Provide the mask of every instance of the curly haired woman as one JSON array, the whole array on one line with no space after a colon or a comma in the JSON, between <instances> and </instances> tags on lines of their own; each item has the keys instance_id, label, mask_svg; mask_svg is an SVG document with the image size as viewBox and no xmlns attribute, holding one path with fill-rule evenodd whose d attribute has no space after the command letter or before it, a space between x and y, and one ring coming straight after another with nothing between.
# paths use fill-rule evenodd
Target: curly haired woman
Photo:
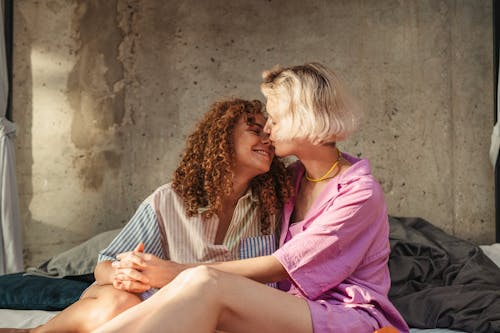
<instances>
[{"instance_id":1,"label":"curly haired woman","mask_svg":"<svg viewBox=\"0 0 500 333\"><path fill-rule=\"evenodd\" d=\"M251 101L233 99L214 103L188 139L183 158L174 174L172 183L161 186L142 203L130 221L105 250L101 251L95 271L96 282L82 295L81 299L42 326L29 330L31 332L89 332L129 308L141 302L172 279L162 266L166 259L184 263L203 262L214 262L241 259L272 254L276 247L274 232L277 219L292 191L291 183L284 166L275 156L267 134L263 130L266 120L262 112L263 104L257 100ZM145 252L140 270L116 267L113 263L118 259L124 259L139 252ZM17 333L23 330L10 330Z\"/></svg>"}]
</instances>

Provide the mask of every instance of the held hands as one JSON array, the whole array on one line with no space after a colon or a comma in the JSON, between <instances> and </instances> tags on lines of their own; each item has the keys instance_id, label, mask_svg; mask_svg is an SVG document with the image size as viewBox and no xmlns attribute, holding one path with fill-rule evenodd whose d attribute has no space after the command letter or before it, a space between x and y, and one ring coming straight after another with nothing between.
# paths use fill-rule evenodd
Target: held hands
<instances>
[{"instance_id":1,"label":"held hands","mask_svg":"<svg viewBox=\"0 0 500 333\"><path fill-rule=\"evenodd\" d=\"M133 251L119 254L117 257L119 260L112 263L112 267L114 268L113 285L116 289L122 290L135 293L140 293L146 291L151 288L149 281L146 276L141 273L138 269L140 267L132 268L130 264L126 266L126 259L122 264L120 257L122 255L127 255L131 256L135 253L144 253L144 243L140 242Z\"/></svg>"},{"instance_id":2,"label":"held hands","mask_svg":"<svg viewBox=\"0 0 500 333\"><path fill-rule=\"evenodd\" d=\"M118 261L113 262L112 266L115 270L113 282L113 286L118 289L136 293L140 293L152 288L161 288L177 276L183 269L183 265L170 261L161 259L152 254L144 253L144 245L141 241L133 251L121 253L117 256Z\"/></svg>"}]
</instances>

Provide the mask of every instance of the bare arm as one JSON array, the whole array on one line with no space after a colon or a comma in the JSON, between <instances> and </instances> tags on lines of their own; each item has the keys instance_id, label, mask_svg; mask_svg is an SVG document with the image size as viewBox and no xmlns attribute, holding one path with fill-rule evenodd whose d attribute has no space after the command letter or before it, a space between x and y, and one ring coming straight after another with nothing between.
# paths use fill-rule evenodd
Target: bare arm
<instances>
[{"instance_id":1,"label":"bare arm","mask_svg":"<svg viewBox=\"0 0 500 333\"><path fill-rule=\"evenodd\" d=\"M94 276L97 284L100 285L108 285L113 283L113 279L115 274L115 269L112 265L112 261L106 260L107 261L102 261L97 264L95 269L94 272Z\"/></svg>"},{"instance_id":2,"label":"bare arm","mask_svg":"<svg viewBox=\"0 0 500 333\"><path fill-rule=\"evenodd\" d=\"M259 282L265 283L276 282L284 279L288 277L288 274L280 262L272 255L265 256L233 261L212 263L207 265L222 271L235 274L246 277Z\"/></svg>"},{"instance_id":3,"label":"bare arm","mask_svg":"<svg viewBox=\"0 0 500 333\"><path fill-rule=\"evenodd\" d=\"M279 261L274 256L265 256L233 261L212 263L186 264L180 264L172 261L159 259L158 257L147 253L128 252L118 255L119 261L113 262L113 267L118 270L117 277L121 282L122 287L118 287L114 284L118 289L133 288L137 280L147 281L153 287L160 288L172 281L179 273L186 269L202 265L210 266L218 270L246 277L262 283L267 283L279 281L285 279L288 275L286 271Z\"/></svg>"}]
</instances>

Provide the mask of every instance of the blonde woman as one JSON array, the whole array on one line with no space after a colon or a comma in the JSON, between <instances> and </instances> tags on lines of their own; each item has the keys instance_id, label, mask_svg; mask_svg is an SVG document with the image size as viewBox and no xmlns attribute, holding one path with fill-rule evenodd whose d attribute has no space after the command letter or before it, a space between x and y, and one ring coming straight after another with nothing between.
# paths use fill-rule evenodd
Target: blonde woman
<instances>
[{"instance_id":1,"label":"blonde woman","mask_svg":"<svg viewBox=\"0 0 500 333\"><path fill-rule=\"evenodd\" d=\"M150 299L122 314L95 331L96 333L119 332L182 332L212 333L216 331L247 333L331 333L371 333L384 326L391 326L402 332L409 332L408 326L388 299L390 279L387 263L389 258L388 221L386 206L381 187L371 174L368 160L355 158L339 150L336 142L347 138L357 125L356 111L333 72L320 64L313 63L286 68L276 68L265 73L261 89L267 99L268 118L265 129L278 156L295 155L300 160L289 167L294 175L296 194L284 208L280 247L274 254L249 259L203 265L188 265L170 262L170 275L175 278ZM119 263L124 267L141 270L142 254L134 254ZM279 282L280 290L272 289L259 282Z\"/></svg>"}]
</instances>

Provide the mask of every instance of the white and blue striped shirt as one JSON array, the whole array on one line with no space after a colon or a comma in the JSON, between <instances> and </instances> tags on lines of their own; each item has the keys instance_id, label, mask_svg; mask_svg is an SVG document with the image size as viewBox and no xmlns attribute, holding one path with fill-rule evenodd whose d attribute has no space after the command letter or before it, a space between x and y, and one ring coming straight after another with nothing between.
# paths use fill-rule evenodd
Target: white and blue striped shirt
<instances>
[{"instance_id":1,"label":"white and blue striped shirt","mask_svg":"<svg viewBox=\"0 0 500 333\"><path fill-rule=\"evenodd\" d=\"M99 253L98 261L109 260L114 261L119 253L131 251L142 241L145 245L145 252L153 254L162 259L167 259L182 263L196 263L234 260L272 254L276 250L275 234L274 236L275 222L271 224L272 235L262 235L258 211L258 199L250 190L239 199L235 208L230 225L222 244L214 244L219 219L215 215L209 219L203 220L200 214L193 217L187 217L181 198L172 190L170 183L160 187L149 197L143 202L129 222L111 243L108 247Z\"/></svg>"}]
</instances>

